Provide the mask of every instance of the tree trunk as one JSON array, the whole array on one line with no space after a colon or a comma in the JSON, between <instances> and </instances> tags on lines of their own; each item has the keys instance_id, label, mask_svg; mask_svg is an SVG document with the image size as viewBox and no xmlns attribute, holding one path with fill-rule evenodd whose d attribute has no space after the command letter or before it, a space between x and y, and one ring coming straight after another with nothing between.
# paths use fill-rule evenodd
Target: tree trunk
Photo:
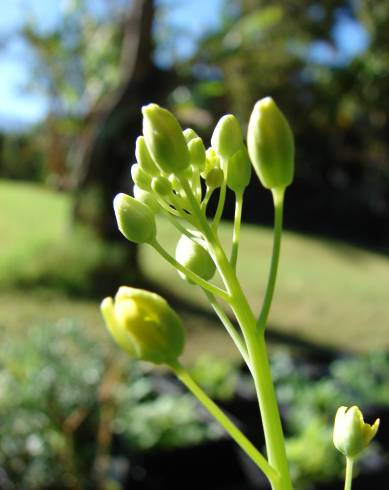
<instances>
[{"instance_id":1,"label":"tree trunk","mask_svg":"<svg viewBox=\"0 0 389 490\"><path fill-rule=\"evenodd\" d=\"M154 13L154 0L134 0L132 9L125 21L123 39L121 72L122 82L116 93L111 94L105 99L84 149L77 182L77 192L74 213L75 220L92 226L99 236L106 241L125 244L127 252L122 255L125 263L118 265L119 280L138 281L140 276L136 246L125 241L118 231L114 218L112 203L113 197L119 192L129 192L132 185L130 179L130 166L134 161L135 138L141 133L141 106L152 101L162 104L174 81L174 75L161 71L154 65L152 57L153 53L152 28Z\"/></svg>"}]
</instances>

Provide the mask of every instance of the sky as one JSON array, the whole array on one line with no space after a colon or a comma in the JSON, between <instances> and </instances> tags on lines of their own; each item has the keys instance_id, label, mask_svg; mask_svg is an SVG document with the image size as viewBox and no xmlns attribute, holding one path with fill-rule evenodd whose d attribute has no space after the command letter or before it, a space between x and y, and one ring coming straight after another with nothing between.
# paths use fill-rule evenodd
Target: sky
<instances>
[{"instance_id":1,"label":"sky","mask_svg":"<svg viewBox=\"0 0 389 490\"><path fill-rule=\"evenodd\" d=\"M54 27L61 17L61 13L66 6L67 0L2 0L2 13L0 21L0 126L4 129L10 126L13 128L27 126L36 122L43 118L46 113L47 107L45 96L29 92L26 86L30 78L31 56L27 48L17 35L17 31L29 16L38 19L40 28L49 30ZM188 2L184 0L159 0L158 3L166 7L170 17L169 22L189 33L185 42L180 42L178 54L182 56L190 55L194 48L196 39L207 30L217 26L222 0L196 0L196 2ZM103 7L104 0L93 0L93 9L97 11Z\"/></svg>"},{"instance_id":2,"label":"sky","mask_svg":"<svg viewBox=\"0 0 389 490\"><path fill-rule=\"evenodd\" d=\"M29 16L38 19L40 29L49 30L60 21L62 12L69 0L2 0L2 13L0 20L0 128L11 129L30 125L42 119L46 115L47 106L45 96L33 93L26 88L30 79L31 62L31 53L17 35L17 30ZM157 0L159 4L165 7L169 23L187 34L181 37L177 47L177 55L184 57L189 56L195 48L197 39L206 32L218 26L223 0ZM336 53L324 43L319 42L312 46L309 55L311 61L332 64L343 64L368 46L368 37L359 24L346 17L339 16L339 21L333 33L335 41L342 48ZM105 0L90 0L95 12L102 11ZM168 63L160 52L160 63Z\"/></svg>"}]
</instances>

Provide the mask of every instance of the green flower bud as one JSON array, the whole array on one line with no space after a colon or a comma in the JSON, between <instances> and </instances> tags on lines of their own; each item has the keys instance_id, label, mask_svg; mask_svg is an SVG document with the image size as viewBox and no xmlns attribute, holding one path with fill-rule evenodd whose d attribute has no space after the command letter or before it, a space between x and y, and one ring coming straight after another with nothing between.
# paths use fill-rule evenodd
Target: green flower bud
<instances>
[{"instance_id":1,"label":"green flower bud","mask_svg":"<svg viewBox=\"0 0 389 490\"><path fill-rule=\"evenodd\" d=\"M360 410L356 405L349 408L342 406L337 411L335 419L333 437L333 441L336 448L347 457L353 458L359 454L364 448L368 446L370 442L376 434L379 426L380 420L376 420L373 425L364 422L363 416Z\"/></svg>"},{"instance_id":2,"label":"green flower bud","mask_svg":"<svg viewBox=\"0 0 389 490\"><path fill-rule=\"evenodd\" d=\"M203 170L205 164L206 156L205 148L202 139L198 137L193 139L189 141L188 146L190 157L190 161L193 166L200 170Z\"/></svg>"},{"instance_id":3,"label":"green flower bud","mask_svg":"<svg viewBox=\"0 0 389 490\"><path fill-rule=\"evenodd\" d=\"M235 192L238 192L244 189L249 183L251 176L251 164L247 149L243 144L242 147L231 157L226 161L226 182L228 187Z\"/></svg>"},{"instance_id":4,"label":"green flower bud","mask_svg":"<svg viewBox=\"0 0 389 490\"><path fill-rule=\"evenodd\" d=\"M143 132L147 147L153 159L163 172L169 173L179 173L189 165L189 153L185 139L180 126L177 120L172 113L167 110L160 107L156 104L150 104L142 108L143 118Z\"/></svg>"},{"instance_id":5,"label":"green flower bud","mask_svg":"<svg viewBox=\"0 0 389 490\"><path fill-rule=\"evenodd\" d=\"M211 138L211 146L215 149L216 153L224 159L227 159L236 153L243 144L243 137L241 128L239 122L235 116L230 114L222 117L217 124Z\"/></svg>"},{"instance_id":6,"label":"green flower bud","mask_svg":"<svg viewBox=\"0 0 389 490\"><path fill-rule=\"evenodd\" d=\"M161 296L144 290L127 287L120 287L114 300L109 297L104 299L101 305L101 310L108 329L116 342L132 357L159 364L164 363L169 364L177 360L183 351L185 340L185 333L181 320L175 312Z\"/></svg>"},{"instance_id":7,"label":"green flower bud","mask_svg":"<svg viewBox=\"0 0 389 490\"><path fill-rule=\"evenodd\" d=\"M189 128L188 128L183 131L183 133L184 137L188 145L191 140L199 137L196 132L193 129Z\"/></svg>"},{"instance_id":8,"label":"green flower bud","mask_svg":"<svg viewBox=\"0 0 389 490\"><path fill-rule=\"evenodd\" d=\"M206 280L208 280L212 278L216 270L216 266L211 257L206 249L197 243L194 242L185 235L182 235L178 242L176 249L176 260L194 273ZM179 272L179 273L182 278L191 282L185 275Z\"/></svg>"},{"instance_id":9,"label":"green flower bud","mask_svg":"<svg viewBox=\"0 0 389 490\"><path fill-rule=\"evenodd\" d=\"M179 180L176 175L172 174L170 175L169 175L168 179L172 186L172 189L176 191L178 191L182 189L182 186Z\"/></svg>"},{"instance_id":10,"label":"green flower bud","mask_svg":"<svg viewBox=\"0 0 389 490\"><path fill-rule=\"evenodd\" d=\"M155 197L152 192L149 192L142 189L135 185L134 184L133 192L135 199L136 199L149 207L152 212L152 213L157 214L161 209L160 205Z\"/></svg>"},{"instance_id":11,"label":"green flower bud","mask_svg":"<svg viewBox=\"0 0 389 490\"><path fill-rule=\"evenodd\" d=\"M202 173L201 171L201 175L204 179L207 176L211 169L216 168L220 168L220 158L212 147L211 147L206 150L206 155L205 168Z\"/></svg>"},{"instance_id":12,"label":"green flower bud","mask_svg":"<svg viewBox=\"0 0 389 490\"><path fill-rule=\"evenodd\" d=\"M271 97L266 97L257 102L254 108L249 121L247 140L249 154L255 170L263 186L268 189L281 188L285 188L290 185L293 179L294 171L294 144L293 135L289 125L286 119Z\"/></svg>"},{"instance_id":13,"label":"green flower bud","mask_svg":"<svg viewBox=\"0 0 389 490\"><path fill-rule=\"evenodd\" d=\"M151 188L151 182L152 176L147 173L143 170L139 164L133 164L131 167L131 176L133 181L135 185L144 190L149 191Z\"/></svg>"},{"instance_id":14,"label":"green flower bud","mask_svg":"<svg viewBox=\"0 0 389 490\"><path fill-rule=\"evenodd\" d=\"M137 243L149 243L153 241L156 235L156 225L154 215L148 206L128 195L121 193L114 198L113 204L118 227L122 234L130 241Z\"/></svg>"},{"instance_id":15,"label":"green flower bud","mask_svg":"<svg viewBox=\"0 0 389 490\"><path fill-rule=\"evenodd\" d=\"M151 187L153 191L162 196L165 196L169 194L172 190L172 185L168 178L161 176L157 177L154 177L152 180Z\"/></svg>"},{"instance_id":16,"label":"green flower bud","mask_svg":"<svg viewBox=\"0 0 389 490\"><path fill-rule=\"evenodd\" d=\"M136 141L136 146L135 153L136 159L143 171L150 175L155 176L160 174L160 170L158 169L149 152L144 138L143 136L139 136Z\"/></svg>"},{"instance_id":17,"label":"green flower bud","mask_svg":"<svg viewBox=\"0 0 389 490\"><path fill-rule=\"evenodd\" d=\"M205 180L206 186L211 189L215 189L221 187L223 183L224 179L224 174L221 168L216 167L216 168L211 169L208 173Z\"/></svg>"}]
</instances>

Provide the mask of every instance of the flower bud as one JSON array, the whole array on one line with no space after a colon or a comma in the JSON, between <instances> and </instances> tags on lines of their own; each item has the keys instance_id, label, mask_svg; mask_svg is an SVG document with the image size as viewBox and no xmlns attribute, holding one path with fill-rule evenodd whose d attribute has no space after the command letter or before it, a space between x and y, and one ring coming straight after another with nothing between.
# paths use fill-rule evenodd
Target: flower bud
<instances>
[{"instance_id":1,"label":"flower bud","mask_svg":"<svg viewBox=\"0 0 389 490\"><path fill-rule=\"evenodd\" d=\"M167 110L160 107L156 104L150 104L142 108L143 118L143 132L147 147L155 163L166 173L179 173L189 165L189 153L185 139L180 126L177 120L172 113Z\"/></svg>"},{"instance_id":2,"label":"flower bud","mask_svg":"<svg viewBox=\"0 0 389 490\"><path fill-rule=\"evenodd\" d=\"M222 117L217 124L211 138L211 146L215 149L216 153L224 159L227 159L237 152L243 143L242 131L239 122L235 116L230 114Z\"/></svg>"},{"instance_id":3,"label":"flower bud","mask_svg":"<svg viewBox=\"0 0 389 490\"><path fill-rule=\"evenodd\" d=\"M242 191L249 183L251 176L251 164L248 153L247 149L244 144L232 157L230 157L226 162L226 182L228 187L235 192Z\"/></svg>"},{"instance_id":4,"label":"flower bud","mask_svg":"<svg viewBox=\"0 0 389 490\"><path fill-rule=\"evenodd\" d=\"M348 458L353 458L359 454L364 448L368 446L370 442L376 434L379 426L380 420L376 420L373 425L364 422L363 416L360 410L356 405L349 408L343 406L338 409L336 414L334 426L333 439L334 444L337 449Z\"/></svg>"},{"instance_id":5,"label":"flower bud","mask_svg":"<svg viewBox=\"0 0 389 490\"><path fill-rule=\"evenodd\" d=\"M206 155L205 148L203 142L201 138L197 137L190 140L188 146L190 157L190 163L199 170L203 170L205 163Z\"/></svg>"},{"instance_id":6,"label":"flower bud","mask_svg":"<svg viewBox=\"0 0 389 490\"><path fill-rule=\"evenodd\" d=\"M206 156L205 167L201 174L201 175L204 179L213 168L220 168L220 158L212 147L211 147L206 150Z\"/></svg>"},{"instance_id":7,"label":"flower bud","mask_svg":"<svg viewBox=\"0 0 389 490\"><path fill-rule=\"evenodd\" d=\"M192 128L188 128L183 131L183 133L184 137L188 145L191 140L199 137L195 131Z\"/></svg>"},{"instance_id":8,"label":"flower bud","mask_svg":"<svg viewBox=\"0 0 389 490\"><path fill-rule=\"evenodd\" d=\"M206 249L197 243L194 242L185 235L182 235L178 242L176 249L176 260L194 273L206 280L211 279L215 273L216 267L211 257ZM182 278L191 282L185 275L180 272L179 273Z\"/></svg>"},{"instance_id":9,"label":"flower bud","mask_svg":"<svg viewBox=\"0 0 389 490\"><path fill-rule=\"evenodd\" d=\"M168 194L172 191L172 185L170 181L165 177L164 176L160 176L158 177L154 177L152 180L151 187L153 191L162 196L164 196Z\"/></svg>"},{"instance_id":10,"label":"flower bud","mask_svg":"<svg viewBox=\"0 0 389 490\"><path fill-rule=\"evenodd\" d=\"M134 184L133 192L135 199L141 202L149 207L152 213L157 214L161 209L160 205L155 197L152 192L149 192L142 189L135 185Z\"/></svg>"},{"instance_id":11,"label":"flower bud","mask_svg":"<svg viewBox=\"0 0 389 490\"><path fill-rule=\"evenodd\" d=\"M139 136L136 141L136 146L135 153L136 159L138 163L144 172L153 176L161 174L159 169L158 169L149 152L147 148L145 140L143 136Z\"/></svg>"},{"instance_id":12,"label":"flower bud","mask_svg":"<svg viewBox=\"0 0 389 490\"><path fill-rule=\"evenodd\" d=\"M149 191L151 187L151 182L152 176L147 173L143 170L139 164L133 164L131 167L131 176L133 181L135 185L144 190Z\"/></svg>"},{"instance_id":13,"label":"flower bud","mask_svg":"<svg viewBox=\"0 0 389 490\"><path fill-rule=\"evenodd\" d=\"M181 320L175 312L161 296L144 290L127 287L120 287L114 299L105 297L101 305L101 310L108 329L116 342L132 357L159 364L164 363L169 364L177 360L183 351L185 340L185 334Z\"/></svg>"},{"instance_id":14,"label":"flower bud","mask_svg":"<svg viewBox=\"0 0 389 490\"><path fill-rule=\"evenodd\" d=\"M122 234L130 241L137 243L149 243L153 241L156 235L156 227L155 218L152 212L148 206L128 195L121 193L114 198L113 204L118 227Z\"/></svg>"},{"instance_id":15,"label":"flower bud","mask_svg":"<svg viewBox=\"0 0 389 490\"><path fill-rule=\"evenodd\" d=\"M224 174L221 168L217 167L216 168L212 168L208 173L205 180L206 186L211 189L215 189L221 187L223 183L224 179Z\"/></svg>"},{"instance_id":16,"label":"flower bud","mask_svg":"<svg viewBox=\"0 0 389 490\"><path fill-rule=\"evenodd\" d=\"M250 118L247 137L248 151L255 170L263 186L268 189L281 188L285 188L292 183L294 172L294 144L293 135L289 125L286 119L271 97L266 97L256 103Z\"/></svg>"}]
</instances>

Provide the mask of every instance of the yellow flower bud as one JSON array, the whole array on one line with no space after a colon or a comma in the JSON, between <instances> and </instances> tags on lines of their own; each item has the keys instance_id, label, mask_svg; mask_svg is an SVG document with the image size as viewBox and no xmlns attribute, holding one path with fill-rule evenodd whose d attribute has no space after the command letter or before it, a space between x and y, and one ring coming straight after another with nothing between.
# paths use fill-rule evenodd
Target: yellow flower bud
<instances>
[{"instance_id":1,"label":"yellow flower bud","mask_svg":"<svg viewBox=\"0 0 389 490\"><path fill-rule=\"evenodd\" d=\"M133 192L135 199L136 199L149 207L153 214L157 214L161 209L161 208L157 200L152 192L149 192L142 189L135 185L134 184Z\"/></svg>"},{"instance_id":2,"label":"yellow flower bud","mask_svg":"<svg viewBox=\"0 0 389 490\"><path fill-rule=\"evenodd\" d=\"M191 128L188 128L184 130L183 133L185 139L188 144L191 140L199 137L195 131Z\"/></svg>"},{"instance_id":3,"label":"yellow flower bud","mask_svg":"<svg viewBox=\"0 0 389 490\"><path fill-rule=\"evenodd\" d=\"M242 131L239 122L235 116L230 114L222 117L217 124L211 138L211 146L215 149L216 153L224 159L227 159L233 155L239 150L243 143Z\"/></svg>"},{"instance_id":4,"label":"yellow flower bud","mask_svg":"<svg viewBox=\"0 0 389 490\"><path fill-rule=\"evenodd\" d=\"M133 164L131 167L131 176L133 181L135 185L144 190L149 191L151 187L151 181L152 177L141 168L140 164Z\"/></svg>"},{"instance_id":5,"label":"yellow flower bud","mask_svg":"<svg viewBox=\"0 0 389 490\"><path fill-rule=\"evenodd\" d=\"M249 183L251 176L251 164L247 149L243 144L240 149L231 157L227 159L225 163L226 171L226 182L228 187L235 192L243 190Z\"/></svg>"},{"instance_id":6,"label":"yellow flower bud","mask_svg":"<svg viewBox=\"0 0 389 490\"><path fill-rule=\"evenodd\" d=\"M143 136L139 136L136 141L136 146L135 153L136 159L138 163L144 172L153 176L161 174L159 169L158 169L149 152L144 138Z\"/></svg>"},{"instance_id":7,"label":"yellow flower bud","mask_svg":"<svg viewBox=\"0 0 389 490\"><path fill-rule=\"evenodd\" d=\"M189 153L185 139L181 128L177 120L172 113L167 110L160 107L156 104L150 104L142 108L143 118L143 134L149 151L155 163L166 173L178 173L185 169L189 164Z\"/></svg>"},{"instance_id":8,"label":"yellow flower bud","mask_svg":"<svg viewBox=\"0 0 389 490\"><path fill-rule=\"evenodd\" d=\"M215 168L220 168L220 158L212 147L211 147L206 150L206 156L205 167L203 171L201 172L201 176L205 179L210 171Z\"/></svg>"},{"instance_id":9,"label":"yellow flower bud","mask_svg":"<svg viewBox=\"0 0 389 490\"><path fill-rule=\"evenodd\" d=\"M269 189L280 188L285 188L290 185L293 179L294 171L294 144L293 135L289 125L286 119L271 97L266 97L256 103L250 118L248 129L247 142L249 155L259 179L264 187Z\"/></svg>"},{"instance_id":10,"label":"yellow flower bud","mask_svg":"<svg viewBox=\"0 0 389 490\"><path fill-rule=\"evenodd\" d=\"M221 168L217 167L216 168L212 168L207 174L205 181L208 188L213 189L219 188L223 184L224 178L224 174Z\"/></svg>"},{"instance_id":11,"label":"yellow flower bud","mask_svg":"<svg viewBox=\"0 0 389 490\"><path fill-rule=\"evenodd\" d=\"M167 178L163 176L158 176L160 177L154 177L152 180L151 187L153 191L162 196L165 196L169 194L172 190L172 186L171 182Z\"/></svg>"},{"instance_id":12,"label":"yellow flower bud","mask_svg":"<svg viewBox=\"0 0 389 490\"><path fill-rule=\"evenodd\" d=\"M180 318L161 296L144 290L127 287L120 287L114 299L105 297L101 305L101 310L108 329L116 342L132 357L159 364L163 363L170 364L176 361L183 351L185 340L185 332Z\"/></svg>"},{"instance_id":13,"label":"yellow flower bud","mask_svg":"<svg viewBox=\"0 0 389 490\"><path fill-rule=\"evenodd\" d=\"M376 420L373 425L364 422L363 416L360 410L356 405L349 408L342 406L337 411L334 425L333 440L335 447L348 458L353 458L359 454L364 448L368 446L370 442L376 434L379 426L380 420Z\"/></svg>"},{"instance_id":14,"label":"yellow flower bud","mask_svg":"<svg viewBox=\"0 0 389 490\"><path fill-rule=\"evenodd\" d=\"M190 157L190 162L193 166L202 171L204 167L205 163L206 155L205 148L202 139L198 137L199 138L194 138L189 141L188 146Z\"/></svg>"},{"instance_id":15,"label":"yellow flower bud","mask_svg":"<svg viewBox=\"0 0 389 490\"><path fill-rule=\"evenodd\" d=\"M132 197L122 193L119 193L114 200L114 209L118 227L122 234L130 241L137 243L149 243L153 241L156 235L156 225L154 215L149 207L143 203Z\"/></svg>"},{"instance_id":16,"label":"yellow flower bud","mask_svg":"<svg viewBox=\"0 0 389 490\"><path fill-rule=\"evenodd\" d=\"M212 278L216 270L216 266L211 257L206 249L197 243L194 242L185 235L182 235L176 247L176 260L181 264L194 273L206 280L208 280ZM189 281L185 275L179 272L180 276L184 279Z\"/></svg>"}]
</instances>

